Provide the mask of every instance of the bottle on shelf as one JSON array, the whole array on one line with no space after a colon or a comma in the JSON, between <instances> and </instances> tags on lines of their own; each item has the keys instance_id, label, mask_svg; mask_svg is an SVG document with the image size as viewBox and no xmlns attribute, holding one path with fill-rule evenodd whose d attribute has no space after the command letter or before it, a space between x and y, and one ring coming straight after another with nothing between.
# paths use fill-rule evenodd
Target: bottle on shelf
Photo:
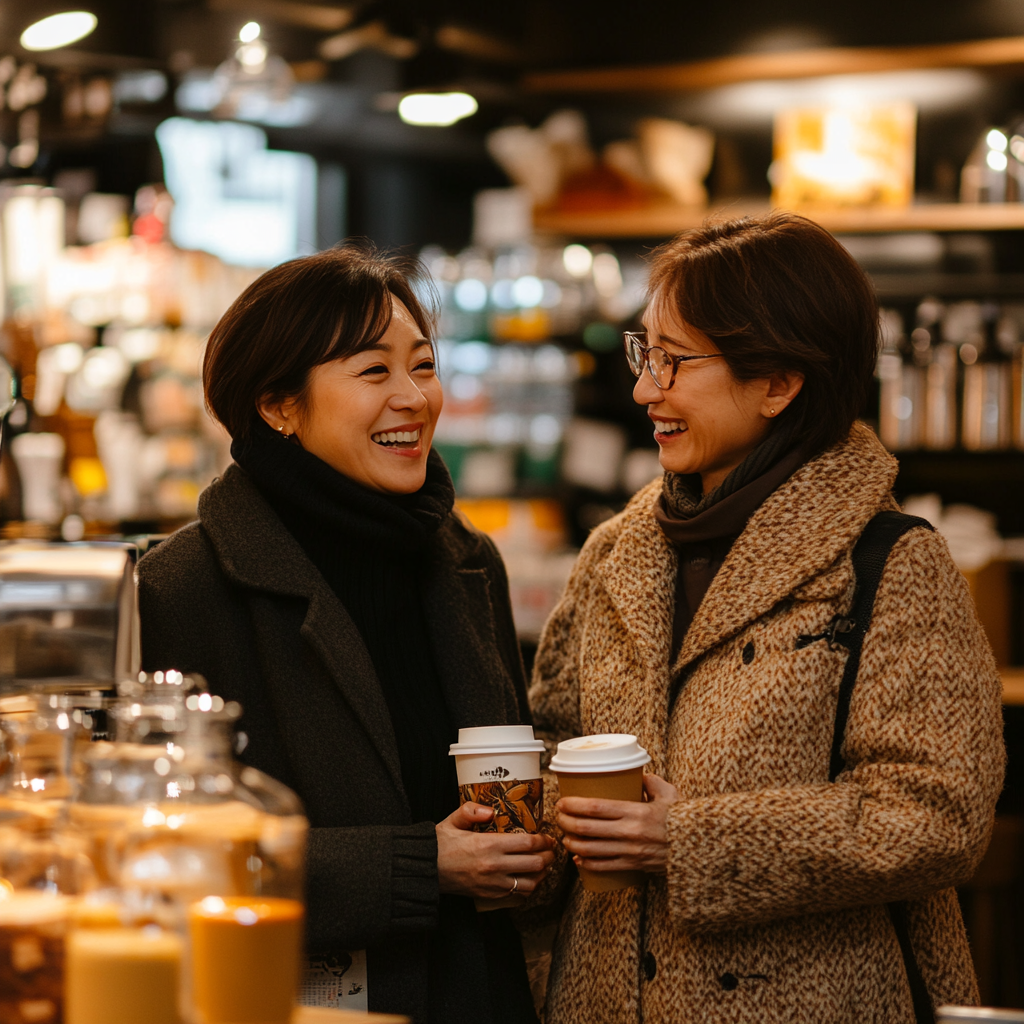
<instances>
[{"instance_id":1,"label":"bottle on shelf","mask_svg":"<svg viewBox=\"0 0 1024 1024\"><path fill-rule=\"evenodd\" d=\"M919 304L916 315L917 326L910 336L915 360L924 369L924 403L923 446L931 450L948 450L955 447L957 440L957 354L955 345L943 339L941 326L944 310L943 304L932 298L926 298Z\"/></svg>"},{"instance_id":2,"label":"bottle on shelf","mask_svg":"<svg viewBox=\"0 0 1024 1024\"><path fill-rule=\"evenodd\" d=\"M881 310L880 318L881 348L878 359L876 373L880 381L879 433L882 441L890 450L897 451L916 448L921 445L925 420L924 411L924 369L915 362L912 347L907 345L902 318L896 310Z\"/></svg>"},{"instance_id":3,"label":"bottle on shelf","mask_svg":"<svg viewBox=\"0 0 1024 1024\"><path fill-rule=\"evenodd\" d=\"M1011 369L1011 413L1013 446L1024 451L1024 344L1018 343L1013 354Z\"/></svg>"},{"instance_id":4,"label":"bottle on shelf","mask_svg":"<svg viewBox=\"0 0 1024 1024\"><path fill-rule=\"evenodd\" d=\"M1024 150L1016 146L1017 153L1010 149L1010 140L1000 127L990 127L983 132L962 169L960 199L966 203L997 203L1018 201L1020 197L1019 179L1017 175L1018 152L1024 155Z\"/></svg>"},{"instance_id":5,"label":"bottle on shelf","mask_svg":"<svg viewBox=\"0 0 1024 1024\"><path fill-rule=\"evenodd\" d=\"M965 448L973 451L1009 449L1011 441L1011 381L1012 361L999 339L999 307L990 303L982 306L982 328L960 347L960 357L964 365L962 424L962 441Z\"/></svg>"}]
</instances>

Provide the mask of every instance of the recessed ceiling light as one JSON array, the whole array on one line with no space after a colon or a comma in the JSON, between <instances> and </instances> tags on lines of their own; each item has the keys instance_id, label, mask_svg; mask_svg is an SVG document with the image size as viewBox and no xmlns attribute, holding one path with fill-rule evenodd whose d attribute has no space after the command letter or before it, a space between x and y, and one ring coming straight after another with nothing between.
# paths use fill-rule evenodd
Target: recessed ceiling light
<instances>
[{"instance_id":1,"label":"recessed ceiling light","mask_svg":"<svg viewBox=\"0 0 1024 1024\"><path fill-rule=\"evenodd\" d=\"M78 41L91 33L97 25L96 15L86 11L69 11L52 15L37 22L25 29L20 38L20 42L23 48L33 51L40 51L56 49Z\"/></svg>"},{"instance_id":2,"label":"recessed ceiling light","mask_svg":"<svg viewBox=\"0 0 1024 1024\"><path fill-rule=\"evenodd\" d=\"M399 116L404 122L415 125L448 126L475 113L479 106L473 96L463 92L450 93L414 93L405 96L398 105Z\"/></svg>"}]
</instances>

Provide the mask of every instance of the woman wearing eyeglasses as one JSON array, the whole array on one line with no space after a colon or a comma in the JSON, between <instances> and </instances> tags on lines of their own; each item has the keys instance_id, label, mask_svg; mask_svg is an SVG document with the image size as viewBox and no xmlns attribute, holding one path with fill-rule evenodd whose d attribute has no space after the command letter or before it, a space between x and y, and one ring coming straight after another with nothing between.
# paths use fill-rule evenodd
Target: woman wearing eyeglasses
<instances>
[{"instance_id":1,"label":"woman wearing eyeglasses","mask_svg":"<svg viewBox=\"0 0 1024 1024\"><path fill-rule=\"evenodd\" d=\"M530 697L537 727L550 743L585 733L633 733L652 756L643 803L559 798L554 778L545 789L568 856L549 881L548 906L563 910L547 998L546 1024L729 1022L908 1022L927 1020L937 1004L977 1002L977 987L953 886L969 879L986 847L1004 765L999 677L965 585L940 536L922 524L901 534L885 560L845 722L836 726L855 588L853 549L875 514L898 508L891 494L898 465L857 417L866 403L877 350L877 306L868 279L833 237L804 217L776 213L707 227L674 240L655 255L643 331L625 335L636 403L646 407L665 473L590 537L540 643ZM610 893L584 891L568 859L593 871L642 870L646 885Z\"/></svg>"}]
</instances>

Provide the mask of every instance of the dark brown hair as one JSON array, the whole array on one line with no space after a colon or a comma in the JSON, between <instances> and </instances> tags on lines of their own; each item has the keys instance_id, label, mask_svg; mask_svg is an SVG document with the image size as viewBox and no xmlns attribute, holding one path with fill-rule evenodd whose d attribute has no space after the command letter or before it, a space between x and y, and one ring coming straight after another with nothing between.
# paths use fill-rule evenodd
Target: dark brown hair
<instances>
[{"instance_id":1,"label":"dark brown hair","mask_svg":"<svg viewBox=\"0 0 1024 1024\"><path fill-rule=\"evenodd\" d=\"M204 359L203 382L207 407L235 439L245 439L258 415L256 403L303 397L312 368L363 351L376 343L387 330L392 316L392 295L402 301L425 336L432 340L434 313L418 299L412 280L428 282L415 259L385 254L366 243L348 243L313 255L288 261L264 273L237 298L211 332Z\"/></svg>"},{"instance_id":2,"label":"dark brown hair","mask_svg":"<svg viewBox=\"0 0 1024 1024\"><path fill-rule=\"evenodd\" d=\"M878 306L868 278L845 248L826 230L805 217L781 211L711 224L679 236L653 253L649 294L656 300L670 303L685 324L707 335L719 349L734 376L742 381L766 378L781 371L799 371L805 378L800 394L781 416L792 422L794 440L810 458L843 439L866 403L878 349Z\"/></svg>"}]
</instances>

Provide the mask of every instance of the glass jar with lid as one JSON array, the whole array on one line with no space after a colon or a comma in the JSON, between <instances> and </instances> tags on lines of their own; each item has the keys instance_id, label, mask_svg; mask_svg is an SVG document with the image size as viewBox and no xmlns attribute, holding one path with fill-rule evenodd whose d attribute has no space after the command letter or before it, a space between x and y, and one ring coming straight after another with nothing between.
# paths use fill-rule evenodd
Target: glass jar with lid
<instances>
[{"instance_id":1,"label":"glass jar with lid","mask_svg":"<svg viewBox=\"0 0 1024 1024\"><path fill-rule=\"evenodd\" d=\"M78 981L97 977L96 959L106 942L109 958L130 954L133 937L141 942L143 930L171 937L177 929L186 942L182 983L185 1020L207 1023L288 1020L297 988L304 913L302 899L306 822L299 799L287 787L233 759L234 731L242 708L198 688L176 689L124 696L114 712L118 741L94 744L84 759L80 798L70 807L70 817L91 832L90 850L108 897L96 895L69 948L69 991L84 992ZM82 996L69 1010L68 1024L91 1024L95 1019L75 1011L89 1001ZM79 967L81 947L88 947L90 970ZM103 1024L117 1024L107 1005ZM170 953L154 946L154 956ZM96 928L106 917L108 928Z\"/></svg>"},{"instance_id":2,"label":"glass jar with lid","mask_svg":"<svg viewBox=\"0 0 1024 1024\"><path fill-rule=\"evenodd\" d=\"M89 743L91 718L68 699L56 695L30 694L0 698L0 734L3 740L3 771L0 775L0 1020L33 1021L42 1024L60 1024L63 1012L65 937L76 896L95 887L95 877L81 837L61 827L67 805L76 785L70 768L75 748Z\"/></svg>"}]
</instances>

